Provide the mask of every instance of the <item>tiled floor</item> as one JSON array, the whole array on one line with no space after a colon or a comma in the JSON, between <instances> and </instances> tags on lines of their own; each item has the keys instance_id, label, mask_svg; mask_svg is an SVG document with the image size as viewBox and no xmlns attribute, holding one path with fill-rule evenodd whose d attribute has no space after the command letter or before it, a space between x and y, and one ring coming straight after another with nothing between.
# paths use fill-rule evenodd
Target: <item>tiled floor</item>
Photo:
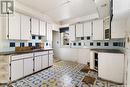
<instances>
[{"instance_id":1,"label":"tiled floor","mask_svg":"<svg viewBox=\"0 0 130 87\"><path fill-rule=\"evenodd\" d=\"M61 62L59 62L55 64L54 65L54 66L48 69L42 71L38 73L31 76L25 78L21 80L11 84L14 87L124 87L122 86L118 86L115 84L104 81L98 80L97 77L97 73L94 72L86 73L80 71L85 65L75 63L71 62L59 61ZM97 78L96 79L96 80L94 84L95 85L87 84L83 83L82 81L85 76L89 76Z\"/></svg>"}]
</instances>

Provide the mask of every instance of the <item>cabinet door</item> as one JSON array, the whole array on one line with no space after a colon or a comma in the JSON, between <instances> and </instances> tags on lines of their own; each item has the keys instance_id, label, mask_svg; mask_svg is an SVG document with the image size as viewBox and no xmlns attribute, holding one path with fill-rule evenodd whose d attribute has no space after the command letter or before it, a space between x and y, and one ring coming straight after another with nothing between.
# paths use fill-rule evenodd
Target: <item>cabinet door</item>
<instances>
[{"instance_id":1,"label":"cabinet door","mask_svg":"<svg viewBox=\"0 0 130 87\"><path fill-rule=\"evenodd\" d=\"M31 39L30 36L31 38L30 29L30 17L23 15L21 15L21 40L30 40Z\"/></svg>"},{"instance_id":2,"label":"cabinet door","mask_svg":"<svg viewBox=\"0 0 130 87\"><path fill-rule=\"evenodd\" d=\"M90 54L90 69L94 69L95 64L94 63L94 51L91 51Z\"/></svg>"},{"instance_id":3,"label":"cabinet door","mask_svg":"<svg viewBox=\"0 0 130 87\"><path fill-rule=\"evenodd\" d=\"M79 49L78 52L78 63L85 64L87 65L87 62L91 61L90 60L90 50L86 49Z\"/></svg>"},{"instance_id":4,"label":"cabinet door","mask_svg":"<svg viewBox=\"0 0 130 87\"><path fill-rule=\"evenodd\" d=\"M92 36L92 23L91 22L87 22L85 23L84 24L84 37L91 36Z\"/></svg>"},{"instance_id":5,"label":"cabinet door","mask_svg":"<svg viewBox=\"0 0 130 87\"><path fill-rule=\"evenodd\" d=\"M70 41L75 41L75 36L76 38L75 33L76 35L75 29L75 25L71 25L70 27L69 25L69 37Z\"/></svg>"},{"instance_id":6,"label":"cabinet door","mask_svg":"<svg viewBox=\"0 0 130 87\"><path fill-rule=\"evenodd\" d=\"M9 19L8 23L9 21L8 25L9 24L8 26L9 28L8 32L9 36L9 39L13 39L20 40L20 14L19 13L15 13L14 16L10 16Z\"/></svg>"},{"instance_id":7,"label":"cabinet door","mask_svg":"<svg viewBox=\"0 0 130 87\"><path fill-rule=\"evenodd\" d=\"M53 64L53 54L49 54L49 66L52 66Z\"/></svg>"},{"instance_id":8,"label":"cabinet door","mask_svg":"<svg viewBox=\"0 0 130 87\"><path fill-rule=\"evenodd\" d=\"M47 39L48 41L52 41L52 31L53 25L48 23L47 24Z\"/></svg>"},{"instance_id":9,"label":"cabinet door","mask_svg":"<svg viewBox=\"0 0 130 87\"><path fill-rule=\"evenodd\" d=\"M114 53L99 53L98 60L98 70L99 68L98 72L98 76L102 78L107 80L112 81L119 83L123 83L124 69L124 54L122 54L116 53L118 54Z\"/></svg>"},{"instance_id":10,"label":"cabinet door","mask_svg":"<svg viewBox=\"0 0 130 87\"><path fill-rule=\"evenodd\" d=\"M24 59L24 76L28 75L33 73L33 58L28 58L30 59Z\"/></svg>"},{"instance_id":11,"label":"cabinet door","mask_svg":"<svg viewBox=\"0 0 130 87\"><path fill-rule=\"evenodd\" d=\"M40 35L42 36L46 36L46 22L40 21Z\"/></svg>"},{"instance_id":12,"label":"cabinet door","mask_svg":"<svg viewBox=\"0 0 130 87\"><path fill-rule=\"evenodd\" d=\"M43 55L42 58L42 69L49 67L48 66L49 61L48 60L48 55Z\"/></svg>"},{"instance_id":13,"label":"cabinet door","mask_svg":"<svg viewBox=\"0 0 130 87\"><path fill-rule=\"evenodd\" d=\"M41 62L42 64L41 60L41 56L37 56L39 57L35 57L35 67L34 65L35 72L41 70L42 69L41 66Z\"/></svg>"},{"instance_id":14,"label":"cabinet door","mask_svg":"<svg viewBox=\"0 0 130 87\"><path fill-rule=\"evenodd\" d=\"M83 24L76 24L76 37L83 37Z\"/></svg>"},{"instance_id":15,"label":"cabinet door","mask_svg":"<svg viewBox=\"0 0 130 87\"><path fill-rule=\"evenodd\" d=\"M18 79L22 77L23 77L23 60L18 60L16 61L12 61L11 64L11 81L17 80Z\"/></svg>"},{"instance_id":16,"label":"cabinet door","mask_svg":"<svg viewBox=\"0 0 130 87\"><path fill-rule=\"evenodd\" d=\"M104 33L103 30L103 20L95 20L97 21L93 21L93 40L103 40L103 38L104 34L102 33Z\"/></svg>"},{"instance_id":17,"label":"cabinet door","mask_svg":"<svg viewBox=\"0 0 130 87\"><path fill-rule=\"evenodd\" d=\"M35 35L39 35L39 20L37 19L32 18L31 21L31 34Z\"/></svg>"},{"instance_id":18,"label":"cabinet door","mask_svg":"<svg viewBox=\"0 0 130 87\"><path fill-rule=\"evenodd\" d=\"M125 31L126 27L126 19L120 18L113 18L113 20L111 26L111 37L112 39L117 38L125 38L126 30Z\"/></svg>"}]
</instances>

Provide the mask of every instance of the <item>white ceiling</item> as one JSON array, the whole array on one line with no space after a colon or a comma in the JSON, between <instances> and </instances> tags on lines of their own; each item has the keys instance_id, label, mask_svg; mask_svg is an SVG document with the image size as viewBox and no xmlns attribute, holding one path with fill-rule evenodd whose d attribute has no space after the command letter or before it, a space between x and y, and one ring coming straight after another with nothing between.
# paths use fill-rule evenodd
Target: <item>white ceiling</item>
<instances>
[{"instance_id":1,"label":"white ceiling","mask_svg":"<svg viewBox=\"0 0 130 87\"><path fill-rule=\"evenodd\" d=\"M93 0L17 0L21 3L32 8L33 9L37 10L45 14L46 14L55 20L55 21L60 22L62 21L71 19L83 16L89 15L95 13L99 12L98 11L96 7L97 7Z\"/></svg>"}]
</instances>

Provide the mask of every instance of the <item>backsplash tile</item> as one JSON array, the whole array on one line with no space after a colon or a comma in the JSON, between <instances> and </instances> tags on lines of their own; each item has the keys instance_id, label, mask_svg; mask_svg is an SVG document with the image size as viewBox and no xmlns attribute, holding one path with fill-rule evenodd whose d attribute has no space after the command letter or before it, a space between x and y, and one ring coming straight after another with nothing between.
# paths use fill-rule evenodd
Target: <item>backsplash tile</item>
<instances>
[{"instance_id":1,"label":"backsplash tile","mask_svg":"<svg viewBox=\"0 0 130 87\"><path fill-rule=\"evenodd\" d=\"M97 42L97 46L101 46L101 43L99 42Z\"/></svg>"},{"instance_id":2,"label":"backsplash tile","mask_svg":"<svg viewBox=\"0 0 130 87\"><path fill-rule=\"evenodd\" d=\"M73 46L76 46L76 43L73 43Z\"/></svg>"},{"instance_id":3,"label":"backsplash tile","mask_svg":"<svg viewBox=\"0 0 130 87\"><path fill-rule=\"evenodd\" d=\"M38 39L41 40L43 38L40 36L38 36Z\"/></svg>"},{"instance_id":4,"label":"backsplash tile","mask_svg":"<svg viewBox=\"0 0 130 87\"><path fill-rule=\"evenodd\" d=\"M90 46L93 46L94 45L93 42L90 42Z\"/></svg>"},{"instance_id":5,"label":"backsplash tile","mask_svg":"<svg viewBox=\"0 0 130 87\"><path fill-rule=\"evenodd\" d=\"M79 39L76 41L72 43L71 48L74 48L72 47L77 48L85 48L96 49L94 48L103 49L121 49L125 47L125 39L117 39L105 40L95 41L91 40L87 40L86 36L85 39L86 40L81 40Z\"/></svg>"},{"instance_id":6,"label":"backsplash tile","mask_svg":"<svg viewBox=\"0 0 130 87\"><path fill-rule=\"evenodd\" d=\"M15 47L15 42L10 42L10 47Z\"/></svg>"},{"instance_id":7,"label":"backsplash tile","mask_svg":"<svg viewBox=\"0 0 130 87\"><path fill-rule=\"evenodd\" d=\"M29 44L28 42L28 46L31 47L32 45L31 41Z\"/></svg>"},{"instance_id":8,"label":"backsplash tile","mask_svg":"<svg viewBox=\"0 0 130 87\"><path fill-rule=\"evenodd\" d=\"M20 47L24 47L25 45L24 41L23 43L22 41L20 44Z\"/></svg>"},{"instance_id":9,"label":"backsplash tile","mask_svg":"<svg viewBox=\"0 0 130 87\"><path fill-rule=\"evenodd\" d=\"M90 40L90 36L89 37L88 35L87 40Z\"/></svg>"},{"instance_id":10,"label":"backsplash tile","mask_svg":"<svg viewBox=\"0 0 130 87\"><path fill-rule=\"evenodd\" d=\"M79 41L78 46L81 46L81 42L80 43Z\"/></svg>"},{"instance_id":11,"label":"backsplash tile","mask_svg":"<svg viewBox=\"0 0 130 87\"><path fill-rule=\"evenodd\" d=\"M36 39L36 36L32 36L32 39Z\"/></svg>"},{"instance_id":12,"label":"backsplash tile","mask_svg":"<svg viewBox=\"0 0 130 87\"><path fill-rule=\"evenodd\" d=\"M109 42L104 42L104 46L109 46Z\"/></svg>"}]
</instances>

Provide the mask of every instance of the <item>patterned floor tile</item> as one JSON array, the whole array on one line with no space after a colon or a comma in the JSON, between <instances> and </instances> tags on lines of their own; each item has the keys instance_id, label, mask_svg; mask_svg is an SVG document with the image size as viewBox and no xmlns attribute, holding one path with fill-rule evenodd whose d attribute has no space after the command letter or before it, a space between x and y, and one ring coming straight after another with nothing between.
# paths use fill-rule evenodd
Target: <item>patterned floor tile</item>
<instances>
[{"instance_id":1,"label":"patterned floor tile","mask_svg":"<svg viewBox=\"0 0 130 87\"><path fill-rule=\"evenodd\" d=\"M61 61L56 63L53 65L54 66L47 69L37 73L31 76L29 76L23 79L11 84L14 87L122 87L120 86L115 85L117 84L108 83L110 82L102 81L97 79L98 73L96 72L90 71L92 72L86 73L79 71L86 65L80 64L79 64L72 62ZM85 76L89 76L97 78L96 79L96 81L94 85L86 84L82 82L82 81Z\"/></svg>"}]
</instances>

